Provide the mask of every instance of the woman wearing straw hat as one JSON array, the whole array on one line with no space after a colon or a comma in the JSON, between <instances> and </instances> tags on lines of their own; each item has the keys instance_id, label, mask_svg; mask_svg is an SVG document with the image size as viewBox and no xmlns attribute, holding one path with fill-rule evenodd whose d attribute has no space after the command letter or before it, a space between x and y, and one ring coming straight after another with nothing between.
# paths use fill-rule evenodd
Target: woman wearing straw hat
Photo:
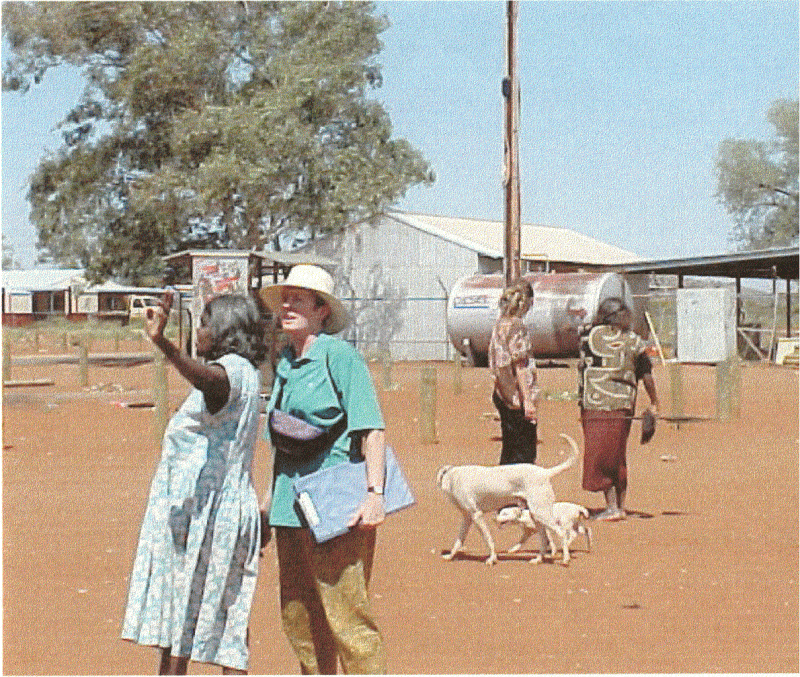
<instances>
[{"instance_id":1,"label":"woman wearing straw hat","mask_svg":"<svg viewBox=\"0 0 800 677\"><path fill-rule=\"evenodd\" d=\"M274 526L279 569L281 615L284 629L305 673L336 674L338 658L345 673L386 673L384 643L370 611L367 590L375 549L376 527L384 521L383 491L385 454L384 423L370 374L361 355L348 343L334 335L345 328L350 320L342 302L333 295L334 279L322 268L304 263L293 267L285 281L262 289L262 298L278 319L289 344L280 355L268 411L287 412L322 431L323 449L297 455L277 446L273 434L274 466L272 490L262 505L266 533ZM318 545L296 506L293 482L299 477L335 464L366 460L368 495L350 522L349 532Z\"/></svg>"}]
</instances>

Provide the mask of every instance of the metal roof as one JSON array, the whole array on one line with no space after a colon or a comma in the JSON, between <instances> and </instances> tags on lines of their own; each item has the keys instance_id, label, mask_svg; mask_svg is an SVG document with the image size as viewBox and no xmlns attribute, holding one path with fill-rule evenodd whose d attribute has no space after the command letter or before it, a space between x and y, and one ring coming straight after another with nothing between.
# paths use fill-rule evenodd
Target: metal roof
<instances>
[{"instance_id":1,"label":"metal roof","mask_svg":"<svg viewBox=\"0 0 800 677\"><path fill-rule=\"evenodd\" d=\"M576 265L599 266L605 267L635 262L642 262L646 260L632 252L614 246L567 228L530 224L521 224L521 258L526 261L543 261L572 263ZM451 217L405 212L393 210L385 213L384 217L448 241L490 258L502 259L504 255L504 223L500 221ZM309 243L295 251L203 250L190 250L169 255L163 258L167 261L186 260L193 256L256 256L267 262L281 266L290 266L300 263L306 263L334 267L339 263L335 260L302 250L314 244Z\"/></svg>"},{"instance_id":2,"label":"metal roof","mask_svg":"<svg viewBox=\"0 0 800 677\"><path fill-rule=\"evenodd\" d=\"M72 283L84 281L82 276L84 271L80 269L33 269L29 270L2 270L2 288L11 289L30 292L39 291L59 291L68 289Z\"/></svg>"},{"instance_id":3,"label":"metal roof","mask_svg":"<svg viewBox=\"0 0 800 677\"><path fill-rule=\"evenodd\" d=\"M622 265L618 270L628 273L648 273L737 278L769 278L776 277L789 280L798 280L799 248L795 246L764 250L740 252L736 253L642 262Z\"/></svg>"},{"instance_id":4,"label":"metal roof","mask_svg":"<svg viewBox=\"0 0 800 677\"><path fill-rule=\"evenodd\" d=\"M87 285L83 269L31 269L29 270L2 270L2 288L11 291L33 292L46 291L64 291L74 284L82 285L82 293L154 294L163 293L163 287L139 287L127 285L122 285L114 281L106 281L100 284Z\"/></svg>"},{"instance_id":5,"label":"metal roof","mask_svg":"<svg viewBox=\"0 0 800 677\"><path fill-rule=\"evenodd\" d=\"M536 224L521 224L521 259L529 261L565 262L595 266L606 266L642 262L647 260L632 252L619 248L570 229ZM450 217L395 211L388 211L386 217L467 248L487 257L503 259L505 227L502 221Z\"/></svg>"},{"instance_id":6,"label":"metal roof","mask_svg":"<svg viewBox=\"0 0 800 677\"><path fill-rule=\"evenodd\" d=\"M237 258L254 256L268 262L286 266L290 266L300 263L305 263L323 266L334 266L339 265L337 261L318 255L309 253L280 251L228 250L209 250L203 249L201 250L188 250L168 255L162 258L166 261L179 261L188 262L193 257L218 257Z\"/></svg>"},{"instance_id":7,"label":"metal roof","mask_svg":"<svg viewBox=\"0 0 800 677\"><path fill-rule=\"evenodd\" d=\"M168 261L172 261L184 259L188 259L199 256L210 257L218 257L235 258L248 257L256 253L248 250L218 249L200 249L198 250L185 250L164 256L163 260Z\"/></svg>"},{"instance_id":8,"label":"metal roof","mask_svg":"<svg viewBox=\"0 0 800 677\"><path fill-rule=\"evenodd\" d=\"M254 253L267 261L271 261L281 265L312 264L322 266L338 266L339 262L329 258L316 254L302 252L304 251L279 252L264 251Z\"/></svg>"},{"instance_id":9,"label":"metal roof","mask_svg":"<svg viewBox=\"0 0 800 677\"><path fill-rule=\"evenodd\" d=\"M113 281L106 281L100 284L89 286L82 293L107 293L141 295L159 295L164 293L164 287L143 287L139 286L123 285Z\"/></svg>"}]
</instances>

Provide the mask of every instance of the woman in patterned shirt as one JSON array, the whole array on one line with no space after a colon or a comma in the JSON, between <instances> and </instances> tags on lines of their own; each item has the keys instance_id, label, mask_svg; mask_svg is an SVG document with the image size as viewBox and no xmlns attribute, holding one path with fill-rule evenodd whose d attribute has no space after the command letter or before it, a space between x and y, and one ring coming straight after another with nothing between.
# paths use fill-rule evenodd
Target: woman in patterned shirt
<instances>
[{"instance_id":1,"label":"woman in patterned shirt","mask_svg":"<svg viewBox=\"0 0 800 677\"><path fill-rule=\"evenodd\" d=\"M659 404L644 340L631 330L631 311L621 298L608 298L600 304L595 322L580 340L579 387L582 426L584 433L584 457L582 486L587 491L604 491L607 507L596 519L616 520L625 519L624 503L627 485L626 446L636 402L638 381L642 380L650 401L652 414L657 415Z\"/></svg>"},{"instance_id":2,"label":"woman in patterned shirt","mask_svg":"<svg viewBox=\"0 0 800 677\"><path fill-rule=\"evenodd\" d=\"M535 463L537 448L537 401L536 370L530 334L523 321L533 301L533 289L528 281L521 279L506 287L499 300L500 314L493 330L488 352L489 364L494 380L493 402L500 415L502 442L500 464L525 463Z\"/></svg>"}]
</instances>

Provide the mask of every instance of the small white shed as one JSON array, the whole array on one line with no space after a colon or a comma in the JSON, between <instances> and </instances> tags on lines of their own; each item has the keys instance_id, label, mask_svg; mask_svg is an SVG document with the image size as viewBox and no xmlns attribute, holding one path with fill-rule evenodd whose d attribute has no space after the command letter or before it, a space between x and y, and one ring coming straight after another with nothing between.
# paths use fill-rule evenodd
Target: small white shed
<instances>
[{"instance_id":1,"label":"small white shed","mask_svg":"<svg viewBox=\"0 0 800 677\"><path fill-rule=\"evenodd\" d=\"M727 288L684 288L677 290L676 302L677 310L677 357L680 362L699 363L721 363L736 355L736 302L734 290Z\"/></svg>"}]
</instances>

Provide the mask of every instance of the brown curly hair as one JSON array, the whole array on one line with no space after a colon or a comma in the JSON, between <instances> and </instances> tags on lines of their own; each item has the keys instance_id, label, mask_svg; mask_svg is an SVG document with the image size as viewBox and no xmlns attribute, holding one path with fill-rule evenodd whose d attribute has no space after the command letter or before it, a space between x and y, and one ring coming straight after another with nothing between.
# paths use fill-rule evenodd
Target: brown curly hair
<instances>
[{"instance_id":1,"label":"brown curly hair","mask_svg":"<svg viewBox=\"0 0 800 677\"><path fill-rule=\"evenodd\" d=\"M524 309L528 301L532 301L533 297L533 290L530 282L524 279L519 279L506 287L502 293L498 303L502 316L517 316L521 317Z\"/></svg>"}]
</instances>

